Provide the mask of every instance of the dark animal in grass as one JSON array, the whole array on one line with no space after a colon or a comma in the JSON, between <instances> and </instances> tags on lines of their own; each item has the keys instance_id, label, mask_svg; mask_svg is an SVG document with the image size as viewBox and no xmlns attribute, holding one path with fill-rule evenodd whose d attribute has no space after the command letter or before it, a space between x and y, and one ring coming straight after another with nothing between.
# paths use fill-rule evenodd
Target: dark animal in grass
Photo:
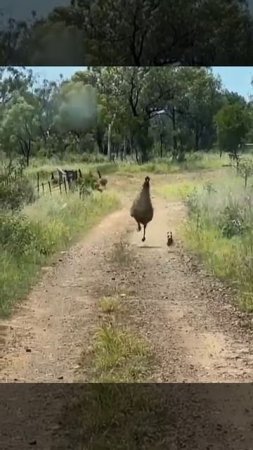
<instances>
[{"instance_id":1,"label":"dark animal in grass","mask_svg":"<svg viewBox=\"0 0 253 450\"><path fill-rule=\"evenodd\" d=\"M168 232L167 233L167 246L169 246L173 245L174 241L173 240L172 232L170 231Z\"/></svg>"},{"instance_id":2,"label":"dark animal in grass","mask_svg":"<svg viewBox=\"0 0 253 450\"><path fill-rule=\"evenodd\" d=\"M153 218L154 211L151 200L150 193L150 178L146 175L141 191L134 201L131 208L130 213L131 217L132 217L136 220L138 227L138 231L141 231L141 223L143 226L143 236L142 241L144 242L146 239L146 229L147 225Z\"/></svg>"},{"instance_id":3,"label":"dark animal in grass","mask_svg":"<svg viewBox=\"0 0 253 450\"><path fill-rule=\"evenodd\" d=\"M101 176L101 173L98 168L97 171L99 178L99 184L103 187L105 188L107 184L108 180L105 178Z\"/></svg>"}]
</instances>

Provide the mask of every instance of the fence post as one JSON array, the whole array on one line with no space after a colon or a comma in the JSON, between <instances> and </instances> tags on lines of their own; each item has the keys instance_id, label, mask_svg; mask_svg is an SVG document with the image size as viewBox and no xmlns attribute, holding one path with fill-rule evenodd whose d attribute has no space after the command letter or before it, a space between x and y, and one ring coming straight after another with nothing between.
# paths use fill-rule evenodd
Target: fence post
<instances>
[{"instance_id":1,"label":"fence post","mask_svg":"<svg viewBox=\"0 0 253 450\"><path fill-rule=\"evenodd\" d=\"M39 172L37 172L37 190L39 194L40 186L40 181Z\"/></svg>"},{"instance_id":2,"label":"fence post","mask_svg":"<svg viewBox=\"0 0 253 450\"><path fill-rule=\"evenodd\" d=\"M65 176L63 180L64 184L65 192L67 195L67 188L66 177Z\"/></svg>"}]
</instances>

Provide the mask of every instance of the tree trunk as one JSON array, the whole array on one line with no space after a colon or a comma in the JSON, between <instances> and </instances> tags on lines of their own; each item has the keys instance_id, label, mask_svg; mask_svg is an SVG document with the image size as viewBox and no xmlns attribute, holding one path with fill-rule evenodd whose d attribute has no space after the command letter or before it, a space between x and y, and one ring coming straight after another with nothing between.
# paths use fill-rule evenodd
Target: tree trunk
<instances>
[{"instance_id":1,"label":"tree trunk","mask_svg":"<svg viewBox=\"0 0 253 450\"><path fill-rule=\"evenodd\" d=\"M108 140L107 151L107 155L110 162L111 159L111 124L109 124L108 129Z\"/></svg>"},{"instance_id":2,"label":"tree trunk","mask_svg":"<svg viewBox=\"0 0 253 450\"><path fill-rule=\"evenodd\" d=\"M31 143L29 139L28 143L25 143L26 151L26 163L27 167L29 167L30 161L31 145Z\"/></svg>"},{"instance_id":3,"label":"tree trunk","mask_svg":"<svg viewBox=\"0 0 253 450\"><path fill-rule=\"evenodd\" d=\"M111 122L108 127L108 140L107 155L109 160L111 160L111 131L115 118L116 114L114 114L114 115Z\"/></svg>"},{"instance_id":4,"label":"tree trunk","mask_svg":"<svg viewBox=\"0 0 253 450\"><path fill-rule=\"evenodd\" d=\"M199 151L199 145L200 135L199 130L197 125L195 128L195 150L196 152Z\"/></svg>"},{"instance_id":5,"label":"tree trunk","mask_svg":"<svg viewBox=\"0 0 253 450\"><path fill-rule=\"evenodd\" d=\"M123 160L126 160L126 139L124 136L123 150Z\"/></svg>"},{"instance_id":6,"label":"tree trunk","mask_svg":"<svg viewBox=\"0 0 253 450\"><path fill-rule=\"evenodd\" d=\"M173 153L176 154L177 154L178 146L176 132L176 111L174 106L173 105L172 112L172 120L173 136Z\"/></svg>"},{"instance_id":7,"label":"tree trunk","mask_svg":"<svg viewBox=\"0 0 253 450\"><path fill-rule=\"evenodd\" d=\"M138 149L136 145L135 146L135 153L136 161L139 165L140 164L138 152Z\"/></svg>"},{"instance_id":8,"label":"tree trunk","mask_svg":"<svg viewBox=\"0 0 253 450\"><path fill-rule=\"evenodd\" d=\"M163 136L164 135L160 134L160 156L162 159L163 155Z\"/></svg>"}]
</instances>

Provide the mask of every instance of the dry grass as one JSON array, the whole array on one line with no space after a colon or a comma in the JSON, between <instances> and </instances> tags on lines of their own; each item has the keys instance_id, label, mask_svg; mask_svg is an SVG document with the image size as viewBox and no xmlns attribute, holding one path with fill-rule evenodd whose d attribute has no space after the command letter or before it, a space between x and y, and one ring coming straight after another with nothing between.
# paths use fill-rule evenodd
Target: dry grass
<instances>
[{"instance_id":1,"label":"dry grass","mask_svg":"<svg viewBox=\"0 0 253 450\"><path fill-rule=\"evenodd\" d=\"M121 306L118 298L112 297L103 297L99 302L99 306L102 312L108 314L117 312L119 310Z\"/></svg>"}]
</instances>

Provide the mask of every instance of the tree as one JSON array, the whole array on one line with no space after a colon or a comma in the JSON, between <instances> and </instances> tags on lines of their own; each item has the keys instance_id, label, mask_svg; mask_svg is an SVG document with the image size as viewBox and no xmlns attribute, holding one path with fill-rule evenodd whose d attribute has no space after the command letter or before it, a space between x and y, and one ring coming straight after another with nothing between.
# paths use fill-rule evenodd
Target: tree
<instances>
[{"instance_id":1,"label":"tree","mask_svg":"<svg viewBox=\"0 0 253 450\"><path fill-rule=\"evenodd\" d=\"M193 144L195 151L198 151L203 144L209 149L215 141L215 130L213 126L213 117L221 106L221 100L220 96L221 84L220 80L214 77L210 69L202 68L182 68L179 72L179 77L182 88L179 93L178 106L178 111L180 112L181 120L184 124L193 134Z\"/></svg>"},{"instance_id":2,"label":"tree","mask_svg":"<svg viewBox=\"0 0 253 450\"><path fill-rule=\"evenodd\" d=\"M24 158L28 167L32 151L32 146L38 133L39 125L36 108L27 102L24 97L20 96L13 100L13 103L8 108L3 117L0 129L0 138L3 148L10 153L17 148Z\"/></svg>"},{"instance_id":3,"label":"tree","mask_svg":"<svg viewBox=\"0 0 253 450\"><path fill-rule=\"evenodd\" d=\"M224 105L217 114L216 119L219 146L221 150L228 151L232 153L236 156L240 145L242 144L249 130L250 126L250 117L249 112L247 108L243 108L239 103Z\"/></svg>"},{"instance_id":4,"label":"tree","mask_svg":"<svg viewBox=\"0 0 253 450\"><path fill-rule=\"evenodd\" d=\"M72 0L70 6L57 8L44 20L40 20L21 31L20 24L13 23L9 31L2 34L2 56L6 65L12 57L12 64L18 58L28 65L37 64L52 64L52 57L59 64L111 65L116 64L129 66L156 65L166 65L176 63L183 65L247 65L251 63L253 54L253 21L248 8L246 0L193 0L187 2L184 0L108 0Z\"/></svg>"},{"instance_id":5,"label":"tree","mask_svg":"<svg viewBox=\"0 0 253 450\"><path fill-rule=\"evenodd\" d=\"M238 173L244 180L244 185L245 189L247 188L248 180L253 174L253 162L252 158L244 158L244 160L241 160L238 165Z\"/></svg>"}]
</instances>

